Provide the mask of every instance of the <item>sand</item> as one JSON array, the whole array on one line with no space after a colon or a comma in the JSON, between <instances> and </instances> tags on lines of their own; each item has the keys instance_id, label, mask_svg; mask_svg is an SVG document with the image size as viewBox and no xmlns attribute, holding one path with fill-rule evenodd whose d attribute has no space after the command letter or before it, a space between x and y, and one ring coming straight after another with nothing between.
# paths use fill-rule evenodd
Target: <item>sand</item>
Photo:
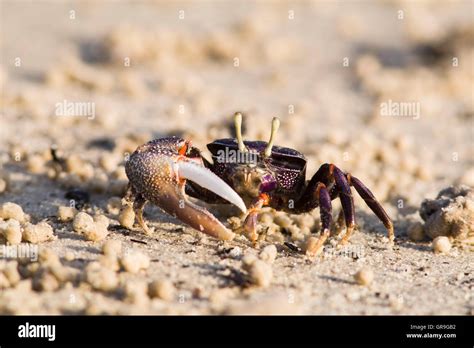
<instances>
[{"instance_id":1,"label":"sand","mask_svg":"<svg viewBox=\"0 0 474 348\"><path fill-rule=\"evenodd\" d=\"M458 314L474 314L474 257L469 244L456 242L444 252L434 252L430 236L418 236L425 226L419 210L424 199L434 199L442 189L455 185L474 186L473 110L473 41L472 2L331 2L153 2L1 2L1 59L0 205L11 201L22 207L29 230L48 224L55 234L38 243L40 260L0 260L0 313L31 314ZM321 256L310 260L301 249L307 237L319 233L319 210L300 216L287 216L268 210L260 219L262 236L257 249L243 235L228 243L204 236L149 204L144 213L153 234L145 236L135 223L131 230L119 224L120 201L127 183L123 162L138 145L155 138L171 134L185 136L201 149L213 139L232 136L232 114L237 111L244 113L245 139L268 140L272 116L282 119L275 143L297 149L307 155L307 179L324 163L333 163L362 180L381 201L395 224L396 245L390 246L383 226L359 198L355 198L358 228L345 248L336 252L333 236ZM93 218L84 233L76 232L72 221L76 210L67 208L72 205ZM225 223L236 211L210 205L212 211ZM50 149L53 144L61 161L53 161ZM16 229L8 235L12 243L19 243ZM341 206L333 201L335 218ZM115 244L102 245L111 241L121 241L121 248ZM363 281L355 274L364 269Z\"/></svg>"}]
</instances>

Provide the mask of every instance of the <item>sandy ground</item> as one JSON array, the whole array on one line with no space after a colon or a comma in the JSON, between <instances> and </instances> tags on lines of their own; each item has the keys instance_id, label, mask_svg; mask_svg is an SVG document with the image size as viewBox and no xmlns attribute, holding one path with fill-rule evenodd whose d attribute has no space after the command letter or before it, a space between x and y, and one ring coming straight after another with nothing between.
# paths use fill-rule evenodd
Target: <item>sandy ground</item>
<instances>
[{"instance_id":1,"label":"sandy ground","mask_svg":"<svg viewBox=\"0 0 474 348\"><path fill-rule=\"evenodd\" d=\"M0 313L28 313L281 314L470 314L474 311L474 272L472 251L458 245L442 255L433 253L430 240L411 241L406 230L420 220L420 203L449 185L474 185L473 110L473 5L472 1L426 2L238 2L223 1L181 2L18 2L1 0L1 58L2 106L0 144L3 181L8 185L0 195L0 203L17 202L34 223L46 220L54 229L55 240L39 244L40 249L51 249L60 257L62 265L78 276L68 281L54 280L42 275L27 270L28 265L19 266L22 281L0 290ZM123 172L123 161L137 146L160 135L181 134L202 149L213 139L230 136L231 115L238 109L245 114L245 139L267 140L271 117L280 116L282 124L276 143L306 153L308 179L324 162L331 162L362 179L384 205L395 223L396 245L389 246L385 229L360 198L356 198L357 229L344 252L336 253L330 243L321 257L312 260L283 243L301 246L310 233L319 232L318 210L304 218L291 216L289 229L275 227L259 245L275 244L279 253L270 268L273 274L270 285L261 287L250 284L241 257L260 252L242 236L231 242L222 242L200 234L150 205L144 214L154 231L151 237L141 234L136 225L132 232L119 225L116 211L106 208L111 197L120 197L127 182ZM65 192L78 187L90 193L90 203L82 209L92 215L105 214L111 221L107 240L121 240L124 251L135 250L148 255L151 265L137 273L112 271L115 284L111 291L94 290L86 276L86 266L101 256L102 242L89 241L73 230L72 223L57 220L57 207L70 204ZM48 149L55 143L63 157L79 156L82 164L55 180ZM73 116L58 116L57 104L65 101L94 103L94 112ZM145 286L155 280L165 280L172 283L167 295L149 298ZM369 286L357 285L353 275L362 268L370 268L375 278ZM413 105L407 115L382 110L389 101ZM224 222L228 216L218 207L210 207ZM335 213L341 207L334 201Z\"/></svg>"}]
</instances>

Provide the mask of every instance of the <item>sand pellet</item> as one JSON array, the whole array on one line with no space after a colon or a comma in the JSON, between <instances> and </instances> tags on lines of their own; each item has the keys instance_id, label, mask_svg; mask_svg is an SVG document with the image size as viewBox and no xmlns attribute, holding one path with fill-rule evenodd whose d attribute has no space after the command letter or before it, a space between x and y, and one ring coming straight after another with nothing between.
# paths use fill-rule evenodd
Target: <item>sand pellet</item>
<instances>
[{"instance_id":1,"label":"sand pellet","mask_svg":"<svg viewBox=\"0 0 474 348\"><path fill-rule=\"evenodd\" d=\"M28 157L27 162L27 167L28 171L34 174L39 174L44 172L45 170L45 161L41 155L33 155Z\"/></svg>"},{"instance_id":2,"label":"sand pellet","mask_svg":"<svg viewBox=\"0 0 474 348\"><path fill-rule=\"evenodd\" d=\"M98 225L106 229L107 229L110 223L110 221L105 215L101 214L99 215L97 215L93 218L96 225Z\"/></svg>"},{"instance_id":3,"label":"sand pellet","mask_svg":"<svg viewBox=\"0 0 474 348\"><path fill-rule=\"evenodd\" d=\"M7 242L11 245L13 245L20 244L22 239L22 235L20 223L16 220L12 219L9 219L9 220L0 225L0 234L3 233L3 235Z\"/></svg>"},{"instance_id":4,"label":"sand pellet","mask_svg":"<svg viewBox=\"0 0 474 348\"><path fill-rule=\"evenodd\" d=\"M452 246L450 241L448 237L443 236L439 236L434 239L432 243L432 247L434 252L437 253L446 253L450 251Z\"/></svg>"},{"instance_id":5,"label":"sand pellet","mask_svg":"<svg viewBox=\"0 0 474 348\"><path fill-rule=\"evenodd\" d=\"M266 224L268 225L272 223L274 218L272 215L273 214L266 213L262 213L264 214L259 215L259 222L263 223L261 224Z\"/></svg>"},{"instance_id":6,"label":"sand pellet","mask_svg":"<svg viewBox=\"0 0 474 348\"><path fill-rule=\"evenodd\" d=\"M88 181L88 185L89 189L93 192L101 193L105 192L108 189L109 185L109 180L107 174L100 170L96 170L93 177Z\"/></svg>"},{"instance_id":7,"label":"sand pellet","mask_svg":"<svg viewBox=\"0 0 474 348\"><path fill-rule=\"evenodd\" d=\"M122 206L121 198L119 197L111 197L107 202L107 207L106 205L107 211L107 212L114 215L118 215Z\"/></svg>"},{"instance_id":8,"label":"sand pellet","mask_svg":"<svg viewBox=\"0 0 474 348\"><path fill-rule=\"evenodd\" d=\"M313 216L309 214L300 214L302 215L298 215L294 216L294 220L299 228L303 229L304 228L309 228L313 226L315 221Z\"/></svg>"},{"instance_id":9,"label":"sand pellet","mask_svg":"<svg viewBox=\"0 0 474 348\"><path fill-rule=\"evenodd\" d=\"M128 178L126 174L125 168L123 165L119 165L116 170L112 173L112 177L117 180L123 180L128 181Z\"/></svg>"},{"instance_id":10,"label":"sand pellet","mask_svg":"<svg viewBox=\"0 0 474 348\"><path fill-rule=\"evenodd\" d=\"M24 213L22 208L20 205L10 202L5 202L0 208L0 218L6 220L10 219L14 219L22 223L26 222L27 218L25 213Z\"/></svg>"},{"instance_id":11,"label":"sand pellet","mask_svg":"<svg viewBox=\"0 0 474 348\"><path fill-rule=\"evenodd\" d=\"M359 285L362 285L367 286L371 284L373 282L374 276L372 269L365 267L358 271L354 276L354 278Z\"/></svg>"},{"instance_id":12,"label":"sand pellet","mask_svg":"<svg viewBox=\"0 0 474 348\"><path fill-rule=\"evenodd\" d=\"M2 289L9 288L11 285L7 277L1 272L0 273L0 289Z\"/></svg>"},{"instance_id":13,"label":"sand pellet","mask_svg":"<svg viewBox=\"0 0 474 348\"><path fill-rule=\"evenodd\" d=\"M115 290L119 284L119 280L116 273L112 270L105 268L98 262L91 262L86 268L85 276L87 281L94 289L107 292Z\"/></svg>"},{"instance_id":14,"label":"sand pellet","mask_svg":"<svg viewBox=\"0 0 474 348\"><path fill-rule=\"evenodd\" d=\"M56 278L60 285L66 284L67 282L71 282L75 280L75 278L79 273L80 272L76 269L71 267L66 267L61 264L50 265L49 270L54 277Z\"/></svg>"},{"instance_id":15,"label":"sand pellet","mask_svg":"<svg viewBox=\"0 0 474 348\"><path fill-rule=\"evenodd\" d=\"M104 243L102 247L102 251L104 255L116 256L120 254L122 250L122 242L119 240L109 240Z\"/></svg>"},{"instance_id":16,"label":"sand pellet","mask_svg":"<svg viewBox=\"0 0 474 348\"><path fill-rule=\"evenodd\" d=\"M77 211L74 207L64 206L59 206L57 215L59 220L62 222L67 222L72 221L77 213Z\"/></svg>"},{"instance_id":17,"label":"sand pellet","mask_svg":"<svg viewBox=\"0 0 474 348\"><path fill-rule=\"evenodd\" d=\"M212 291L209 296L209 301L213 306L214 307L220 307L224 305L228 299L232 297L234 294L234 290L230 288L219 288L219 289Z\"/></svg>"},{"instance_id":18,"label":"sand pellet","mask_svg":"<svg viewBox=\"0 0 474 348\"><path fill-rule=\"evenodd\" d=\"M135 214L132 207L128 205L124 205L126 206L123 206L120 212L118 220L122 226L128 229L133 229L133 227L135 220Z\"/></svg>"},{"instance_id":19,"label":"sand pellet","mask_svg":"<svg viewBox=\"0 0 474 348\"><path fill-rule=\"evenodd\" d=\"M439 236L444 236L451 237L457 241L466 242L474 237L474 190L470 187L462 185L460 186L454 186L446 188L440 191L435 199L425 199L422 203L420 209L420 215L425 222L424 229L425 233L431 238L435 238Z\"/></svg>"},{"instance_id":20,"label":"sand pellet","mask_svg":"<svg viewBox=\"0 0 474 348\"><path fill-rule=\"evenodd\" d=\"M288 215L286 214L279 214L275 216L274 221L276 224L283 228L288 228L292 225L292 221Z\"/></svg>"},{"instance_id":21,"label":"sand pellet","mask_svg":"<svg viewBox=\"0 0 474 348\"><path fill-rule=\"evenodd\" d=\"M38 291L47 291L45 292L53 291L57 290L59 288L60 284L54 275L53 275L45 269L42 269L37 272L33 278L33 288Z\"/></svg>"},{"instance_id":22,"label":"sand pellet","mask_svg":"<svg viewBox=\"0 0 474 348\"><path fill-rule=\"evenodd\" d=\"M45 222L41 222L35 225L28 223L24 226L23 231L23 240L31 243L36 244L44 242L55 239L53 228L49 224Z\"/></svg>"},{"instance_id":23,"label":"sand pellet","mask_svg":"<svg viewBox=\"0 0 474 348\"><path fill-rule=\"evenodd\" d=\"M41 248L41 249L38 256L38 261L42 266L51 265L56 265L61 264L60 259L56 252L49 248Z\"/></svg>"},{"instance_id":24,"label":"sand pellet","mask_svg":"<svg viewBox=\"0 0 474 348\"><path fill-rule=\"evenodd\" d=\"M246 256L243 261L243 267L248 273L248 278L251 283L260 287L267 287L270 285L273 275L271 266L267 263L254 257Z\"/></svg>"},{"instance_id":25,"label":"sand pellet","mask_svg":"<svg viewBox=\"0 0 474 348\"><path fill-rule=\"evenodd\" d=\"M149 257L141 252L133 251L126 253L121 257L120 262L124 270L131 273L138 273L140 270L148 268L150 263Z\"/></svg>"},{"instance_id":26,"label":"sand pellet","mask_svg":"<svg viewBox=\"0 0 474 348\"><path fill-rule=\"evenodd\" d=\"M176 290L172 282L168 280L153 280L149 285L149 289L148 289L150 297L155 298L159 298L166 301L170 301L174 299Z\"/></svg>"},{"instance_id":27,"label":"sand pellet","mask_svg":"<svg viewBox=\"0 0 474 348\"><path fill-rule=\"evenodd\" d=\"M107 172L111 172L115 170L120 160L121 159L117 156L109 153L102 154L99 160L99 165Z\"/></svg>"},{"instance_id":28,"label":"sand pellet","mask_svg":"<svg viewBox=\"0 0 474 348\"><path fill-rule=\"evenodd\" d=\"M92 229L84 231L83 234L86 240L96 242L103 240L107 237L108 233L109 233L107 229L104 225L96 223L95 223L92 228Z\"/></svg>"},{"instance_id":29,"label":"sand pellet","mask_svg":"<svg viewBox=\"0 0 474 348\"><path fill-rule=\"evenodd\" d=\"M21 279L21 277L18 271L18 263L15 261L10 261L5 265L3 269L3 273L8 280L11 286L15 286ZM1 274L1 269L0 272Z\"/></svg>"},{"instance_id":30,"label":"sand pellet","mask_svg":"<svg viewBox=\"0 0 474 348\"><path fill-rule=\"evenodd\" d=\"M258 258L256 255L252 254L246 254L242 259L242 263L244 268L246 268L252 265Z\"/></svg>"},{"instance_id":31,"label":"sand pellet","mask_svg":"<svg viewBox=\"0 0 474 348\"><path fill-rule=\"evenodd\" d=\"M264 247L260 253L259 256L260 259L270 264L272 264L276 258L277 254L277 249L275 245L269 245L265 247Z\"/></svg>"},{"instance_id":32,"label":"sand pellet","mask_svg":"<svg viewBox=\"0 0 474 348\"><path fill-rule=\"evenodd\" d=\"M80 212L74 217L73 224L73 228L76 232L81 233L83 233L87 231L91 231L94 227L94 221L92 217L88 214L84 212Z\"/></svg>"},{"instance_id":33,"label":"sand pellet","mask_svg":"<svg viewBox=\"0 0 474 348\"><path fill-rule=\"evenodd\" d=\"M114 255L102 255L98 257L98 262L104 267L114 271L118 271L120 270L120 266L119 259Z\"/></svg>"},{"instance_id":34,"label":"sand pellet","mask_svg":"<svg viewBox=\"0 0 474 348\"><path fill-rule=\"evenodd\" d=\"M7 181L5 179L1 178L0 179L0 193L2 193L6 191L7 187Z\"/></svg>"},{"instance_id":35,"label":"sand pellet","mask_svg":"<svg viewBox=\"0 0 474 348\"><path fill-rule=\"evenodd\" d=\"M64 259L69 262L73 261L75 260L75 256L73 252L71 251L67 251L64 256Z\"/></svg>"},{"instance_id":36,"label":"sand pellet","mask_svg":"<svg viewBox=\"0 0 474 348\"><path fill-rule=\"evenodd\" d=\"M106 216L102 215L98 215L93 218L93 222L91 223L88 215L81 217L79 221L73 220L76 222L75 226L84 236L86 240L97 242L102 240L106 238L109 233L107 229L109 224L109 220Z\"/></svg>"},{"instance_id":37,"label":"sand pellet","mask_svg":"<svg viewBox=\"0 0 474 348\"><path fill-rule=\"evenodd\" d=\"M67 169L70 174L75 174L80 177L84 181L89 180L93 177L95 172L94 167L91 163L86 162L76 155L72 154L67 158L66 163Z\"/></svg>"},{"instance_id":38,"label":"sand pellet","mask_svg":"<svg viewBox=\"0 0 474 348\"><path fill-rule=\"evenodd\" d=\"M124 288L125 298L128 302L135 303L142 303L148 301L148 286L146 281L138 280L128 280L125 284Z\"/></svg>"}]
</instances>

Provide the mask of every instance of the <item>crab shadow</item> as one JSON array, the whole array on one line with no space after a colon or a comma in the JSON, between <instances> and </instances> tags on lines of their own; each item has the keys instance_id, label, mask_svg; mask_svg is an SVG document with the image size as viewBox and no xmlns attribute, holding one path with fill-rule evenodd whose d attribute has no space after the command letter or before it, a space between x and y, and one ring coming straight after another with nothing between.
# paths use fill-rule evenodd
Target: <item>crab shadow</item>
<instances>
[{"instance_id":1,"label":"crab shadow","mask_svg":"<svg viewBox=\"0 0 474 348\"><path fill-rule=\"evenodd\" d=\"M428 245L426 245L427 241L421 243L426 243L424 244L418 244L415 242L411 241L406 238L404 238L400 240L398 244L399 246L408 249L415 250L425 252L432 252L432 248Z\"/></svg>"},{"instance_id":2,"label":"crab shadow","mask_svg":"<svg viewBox=\"0 0 474 348\"><path fill-rule=\"evenodd\" d=\"M42 220L52 218L57 209L56 205L62 200L60 191L62 191L55 182L48 178L46 174L35 174L28 172L26 168L22 164L16 163L8 163L3 166L5 172L15 175L20 174L17 178L11 180L10 185L15 188L9 189L0 197L0 203L9 201L16 202L26 209L25 213L32 213L30 210L37 210L40 205L42 210L47 215L40 218L37 213L33 212L33 220Z\"/></svg>"},{"instance_id":3,"label":"crab shadow","mask_svg":"<svg viewBox=\"0 0 474 348\"><path fill-rule=\"evenodd\" d=\"M203 270L204 275L216 277L222 282L218 286L222 288L232 286L237 286L241 287L248 284L247 279L245 273L237 268L226 265L220 265L205 263L196 263L192 265Z\"/></svg>"},{"instance_id":4,"label":"crab shadow","mask_svg":"<svg viewBox=\"0 0 474 348\"><path fill-rule=\"evenodd\" d=\"M401 232L401 223L394 221L396 244L398 247L408 249L415 250L423 252L431 252L431 248L427 239L421 242L416 242L412 241L407 237L406 233ZM366 212L358 212L357 215L360 215L360 220L364 221L361 229L364 232L372 233L376 233L382 235L386 235L386 231L383 226L379 221L377 217ZM373 249L380 248L376 246L372 246ZM380 250L384 250L381 247Z\"/></svg>"},{"instance_id":5,"label":"crab shadow","mask_svg":"<svg viewBox=\"0 0 474 348\"><path fill-rule=\"evenodd\" d=\"M322 275L317 276L322 279L338 283L343 284L352 285L356 284L355 282L351 281L345 279L332 276Z\"/></svg>"},{"instance_id":6,"label":"crab shadow","mask_svg":"<svg viewBox=\"0 0 474 348\"><path fill-rule=\"evenodd\" d=\"M358 229L360 233L375 234L382 236L387 236L387 230L379 219L374 214L368 213L364 211L358 210L360 211L356 211L356 224L360 226ZM394 221L395 231L395 237L397 237L397 223L398 222Z\"/></svg>"}]
</instances>

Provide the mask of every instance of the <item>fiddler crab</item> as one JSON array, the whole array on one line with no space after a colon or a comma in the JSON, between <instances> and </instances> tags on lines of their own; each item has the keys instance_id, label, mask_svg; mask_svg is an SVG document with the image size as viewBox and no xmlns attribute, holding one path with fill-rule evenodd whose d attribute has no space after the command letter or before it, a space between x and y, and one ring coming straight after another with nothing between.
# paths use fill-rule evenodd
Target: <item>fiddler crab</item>
<instances>
[{"instance_id":1,"label":"fiddler crab","mask_svg":"<svg viewBox=\"0 0 474 348\"><path fill-rule=\"evenodd\" d=\"M238 207L243 213L244 221L241 227L248 239L255 243L258 237L257 230L258 215L263 207L270 207L280 211L296 214L308 213L319 206L322 226L319 236L309 238L306 247L307 255L317 256L322 250L326 241L330 235L330 228L332 221L332 200L339 198L342 206L341 217L345 220L346 232L338 244L343 245L347 243L355 226L355 213L351 187L352 185L373 212L387 228L390 241L394 240L393 225L388 215L369 189L357 178L343 171L333 164L324 163L310 180L306 180L306 160L303 154L293 149L274 145L274 140L280 123L278 118L273 118L270 141L244 141L241 133L242 117L241 113L235 113L234 118L237 139L230 138L216 140L206 146L212 154L212 163L203 157L200 150L191 145L191 141L175 136L160 138L139 146L126 162L125 169L130 182L124 199L126 203L132 204L139 224L146 234L151 233L143 218L144 205L149 201L195 229L222 240L232 240L236 234L226 227L205 208L189 200L188 195L209 203L230 203Z\"/></svg>"}]
</instances>

